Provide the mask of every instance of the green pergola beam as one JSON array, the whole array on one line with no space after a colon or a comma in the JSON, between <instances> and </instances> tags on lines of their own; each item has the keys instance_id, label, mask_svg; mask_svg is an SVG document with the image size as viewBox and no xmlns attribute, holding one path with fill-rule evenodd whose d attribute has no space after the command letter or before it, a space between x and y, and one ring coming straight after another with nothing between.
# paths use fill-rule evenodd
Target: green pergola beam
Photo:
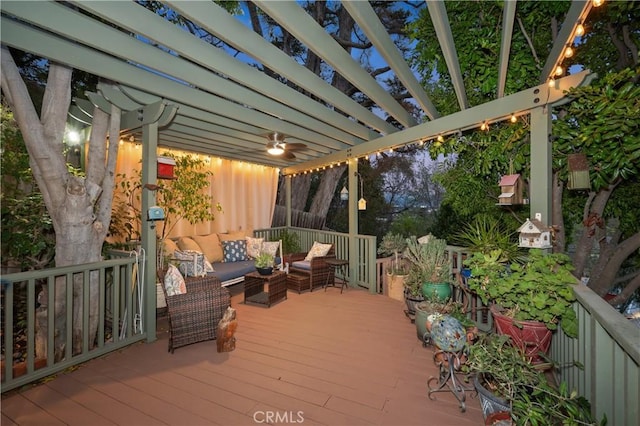
<instances>
[{"instance_id":1,"label":"green pergola beam","mask_svg":"<svg viewBox=\"0 0 640 426\"><path fill-rule=\"evenodd\" d=\"M244 52L257 60L265 66L273 70L277 70L278 74L331 105L384 134L392 133L398 130L383 119L377 116L322 79L310 70L302 66L282 51L268 42L241 23L221 7L212 2L198 2L166 1L165 3L174 10L187 17L207 31L240 51Z\"/></svg>"},{"instance_id":2,"label":"green pergola beam","mask_svg":"<svg viewBox=\"0 0 640 426\"><path fill-rule=\"evenodd\" d=\"M441 116L415 76L413 72L400 52L391 39L369 2L363 1L345 1L341 3L364 32L386 62L394 71L397 77L404 85L429 118L433 120Z\"/></svg>"},{"instance_id":3,"label":"green pergola beam","mask_svg":"<svg viewBox=\"0 0 640 426\"><path fill-rule=\"evenodd\" d=\"M320 25L301 7L294 1L255 1L256 5L264 11L295 37L326 62L331 65L336 72L357 87L380 107L404 126L409 127L415 125L416 121L407 110L390 95L384 88L380 86L370 74L360 66L348 52Z\"/></svg>"},{"instance_id":4,"label":"green pergola beam","mask_svg":"<svg viewBox=\"0 0 640 426\"><path fill-rule=\"evenodd\" d=\"M458 101L461 110L468 108L468 102L460 68L458 57L445 6L444 1L440 0L427 2L427 8L433 23L450 76Z\"/></svg>"}]
</instances>

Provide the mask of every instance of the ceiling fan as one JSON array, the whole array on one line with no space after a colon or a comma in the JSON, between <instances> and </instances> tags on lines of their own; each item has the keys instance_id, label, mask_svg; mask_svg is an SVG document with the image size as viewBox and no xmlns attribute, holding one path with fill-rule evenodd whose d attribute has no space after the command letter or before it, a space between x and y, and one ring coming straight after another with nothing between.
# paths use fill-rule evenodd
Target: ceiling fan
<instances>
[{"instance_id":1,"label":"ceiling fan","mask_svg":"<svg viewBox=\"0 0 640 426\"><path fill-rule=\"evenodd\" d=\"M277 156L281 156L286 159L290 160L296 158L292 151L297 151L306 149L308 147L304 144L300 143L289 143L285 142L285 135L281 133L276 132L272 132L265 136L269 139L266 145L267 151L270 155Z\"/></svg>"}]
</instances>

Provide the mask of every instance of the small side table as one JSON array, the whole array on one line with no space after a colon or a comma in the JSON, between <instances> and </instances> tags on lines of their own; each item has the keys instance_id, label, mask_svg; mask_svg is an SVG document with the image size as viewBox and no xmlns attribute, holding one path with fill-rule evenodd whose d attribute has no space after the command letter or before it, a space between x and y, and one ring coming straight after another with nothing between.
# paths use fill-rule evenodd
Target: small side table
<instances>
[{"instance_id":1,"label":"small side table","mask_svg":"<svg viewBox=\"0 0 640 426\"><path fill-rule=\"evenodd\" d=\"M330 258L325 261L329 267L330 271L324 286L325 292L328 286L336 287L335 280L333 280L333 284L329 284L332 274L335 278L336 274L341 280L341 295L347 283L348 279L348 269L349 261L342 259L334 259Z\"/></svg>"},{"instance_id":2,"label":"small side table","mask_svg":"<svg viewBox=\"0 0 640 426\"><path fill-rule=\"evenodd\" d=\"M277 302L282 300L287 299L287 291L286 278L287 274L281 271L275 271L270 275L262 275L257 272L252 272L244 276L244 304L251 303L264 305L268 307ZM265 282L269 287L265 291Z\"/></svg>"}]
</instances>

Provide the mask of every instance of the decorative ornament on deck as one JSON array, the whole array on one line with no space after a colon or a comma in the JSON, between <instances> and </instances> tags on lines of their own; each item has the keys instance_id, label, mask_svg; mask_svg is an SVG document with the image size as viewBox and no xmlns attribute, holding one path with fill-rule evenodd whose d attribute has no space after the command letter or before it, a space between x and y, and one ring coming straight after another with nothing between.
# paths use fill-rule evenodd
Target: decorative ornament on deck
<instances>
[{"instance_id":1,"label":"decorative ornament on deck","mask_svg":"<svg viewBox=\"0 0 640 426\"><path fill-rule=\"evenodd\" d=\"M551 237L552 228L543 224L541 213L536 213L534 219L527 219L517 231L519 232L519 247L532 248L538 248L543 249L552 248L552 235Z\"/></svg>"},{"instance_id":2,"label":"decorative ornament on deck","mask_svg":"<svg viewBox=\"0 0 640 426\"><path fill-rule=\"evenodd\" d=\"M159 156L157 159L157 179L175 179L174 171L176 164L176 160L170 157Z\"/></svg>"},{"instance_id":3,"label":"decorative ornament on deck","mask_svg":"<svg viewBox=\"0 0 640 426\"><path fill-rule=\"evenodd\" d=\"M587 159L586 154L582 153L577 153L575 154L569 154L567 158L568 171L568 178L567 189L572 190L577 190L590 189L589 165Z\"/></svg>"},{"instance_id":4,"label":"decorative ornament on deck","mask_svg":"<svg viewBox=\"0 0 640 426\"><path fill-rule=\"evenodd\" d=\"M502 177L499 184L501 188L498 205L518 205L523 204L523 182L520 174L510 174Z\"/></svg>"}]
</instances>

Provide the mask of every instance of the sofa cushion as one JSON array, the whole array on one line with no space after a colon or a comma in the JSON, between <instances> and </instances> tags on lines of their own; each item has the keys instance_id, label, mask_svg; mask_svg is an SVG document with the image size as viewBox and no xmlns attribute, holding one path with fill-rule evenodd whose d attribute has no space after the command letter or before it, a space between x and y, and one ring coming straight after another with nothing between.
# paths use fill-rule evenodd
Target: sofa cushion
<instances>
[{"instance_id":1,"label":"sofa cushion","mask_svg":"<svg viewBox=\"0 0 640 426\"><path fill-rule=\"evenodd\" d=\"M177 267L169 263L167 271L164 277L164 286L167 296L172 296L180 294L185 294L187 291L185 281L183 277Z\"/></svg>"},{"instance_id":2,"label":"sofa cushion","mask_svg":"<svg viewBox=\"0 0 640 426\"><path fill-rule=\"evenodd\" d=\"M175 251L180 249L179 248L175 241L167 238L163 241L163 244L164 256L167 256L172 257Z\"/></svg>"},{"instance_id":3,"label":"sofa cushion","mask_svg":"<svg viewBox=\"0 0 640 426\"><path fill-rule=\"evenodd\" d=\"M256 271L255 264L254 260L246 260L244 261L235 262L217 263L214 264L215 272L210 275L214 275L223 283L226 281L235 279L243 276L249 273Z\"/></svg>"},{"instance_id":4,"label":"sofa cushion","mask_svg":"<svg viewBox=\"0 0 640 426\"><path fill-rule=\"evenodd\" d=\"M248 260L247 257L246 240L242 239L243 240L225 241L222 242L223 248L224 258L223 262L233 262L244 261Z\"/></svg>"},{"instance_id":5,"label":"sofa cushion","mask_svg":"<svg viewBox=\"0 0 640 426\"><path fill-rule=\"evenodd\" d=\"M264 238L255 238L246 236L247 255L249 259L255 259L259 255L262 250L262 246L263 244Z\"/></svg>"},{"instance_id":6,"label":"sofa cushion","mask_svg":"<svg viewBox=\"0 0 640 426\"><path fill-rule=\"evenodd\" d=\"M307 261L311 261L315 257L319 257L326 256L333 244L326 244L315 241L311 249L308 253L304 260Z\"/></svg>"},{"instance_id":7,"label":"sofa cushion","mask_svg":"<svg viewBox=\"0 0 640 426\"><path fill-rule=\"evenodd\" d=\"M230 232L222 234L218 234L219 239L223 242L224 241L230 241L243 240L248 235L243 231L230 231Z\"/></svg>"},{"instance_id":8,"label":"sofa cushion","mask_svg":"<svg viewBox=\"0 0 640 426\"><path fill-rule=\"evenodd\" d=\"M223 262L223 252L221 243L217 233L212 233L211 234L198 236L193 236L192 239L199 245L200 249L204 254L209 262L213 263L216 262Z\"/></svg>"},{"instance_id":9,"label":"sofa cushion","mask_svg":"<svg viewBox=\"0 0 640 426\"><path fill-rule=\"evenodd\" d=\"M312 262L304 260L306 261L298 261L294 262L291 264L292 268L300 269L310 271L311 269L311 263Z\"/></svg>"},{"instance_id":10,"label":"sofa cushion","mask_svg":"<svg viewBox=\"0 0 640 426\"><path fill-rule=\"evenodd\" d=\"M199 245L190 237L180 237L177 241L177 245L181 251L186 251L188 250L201 252L202 251Z\"/></svg>"}]
</instances>

